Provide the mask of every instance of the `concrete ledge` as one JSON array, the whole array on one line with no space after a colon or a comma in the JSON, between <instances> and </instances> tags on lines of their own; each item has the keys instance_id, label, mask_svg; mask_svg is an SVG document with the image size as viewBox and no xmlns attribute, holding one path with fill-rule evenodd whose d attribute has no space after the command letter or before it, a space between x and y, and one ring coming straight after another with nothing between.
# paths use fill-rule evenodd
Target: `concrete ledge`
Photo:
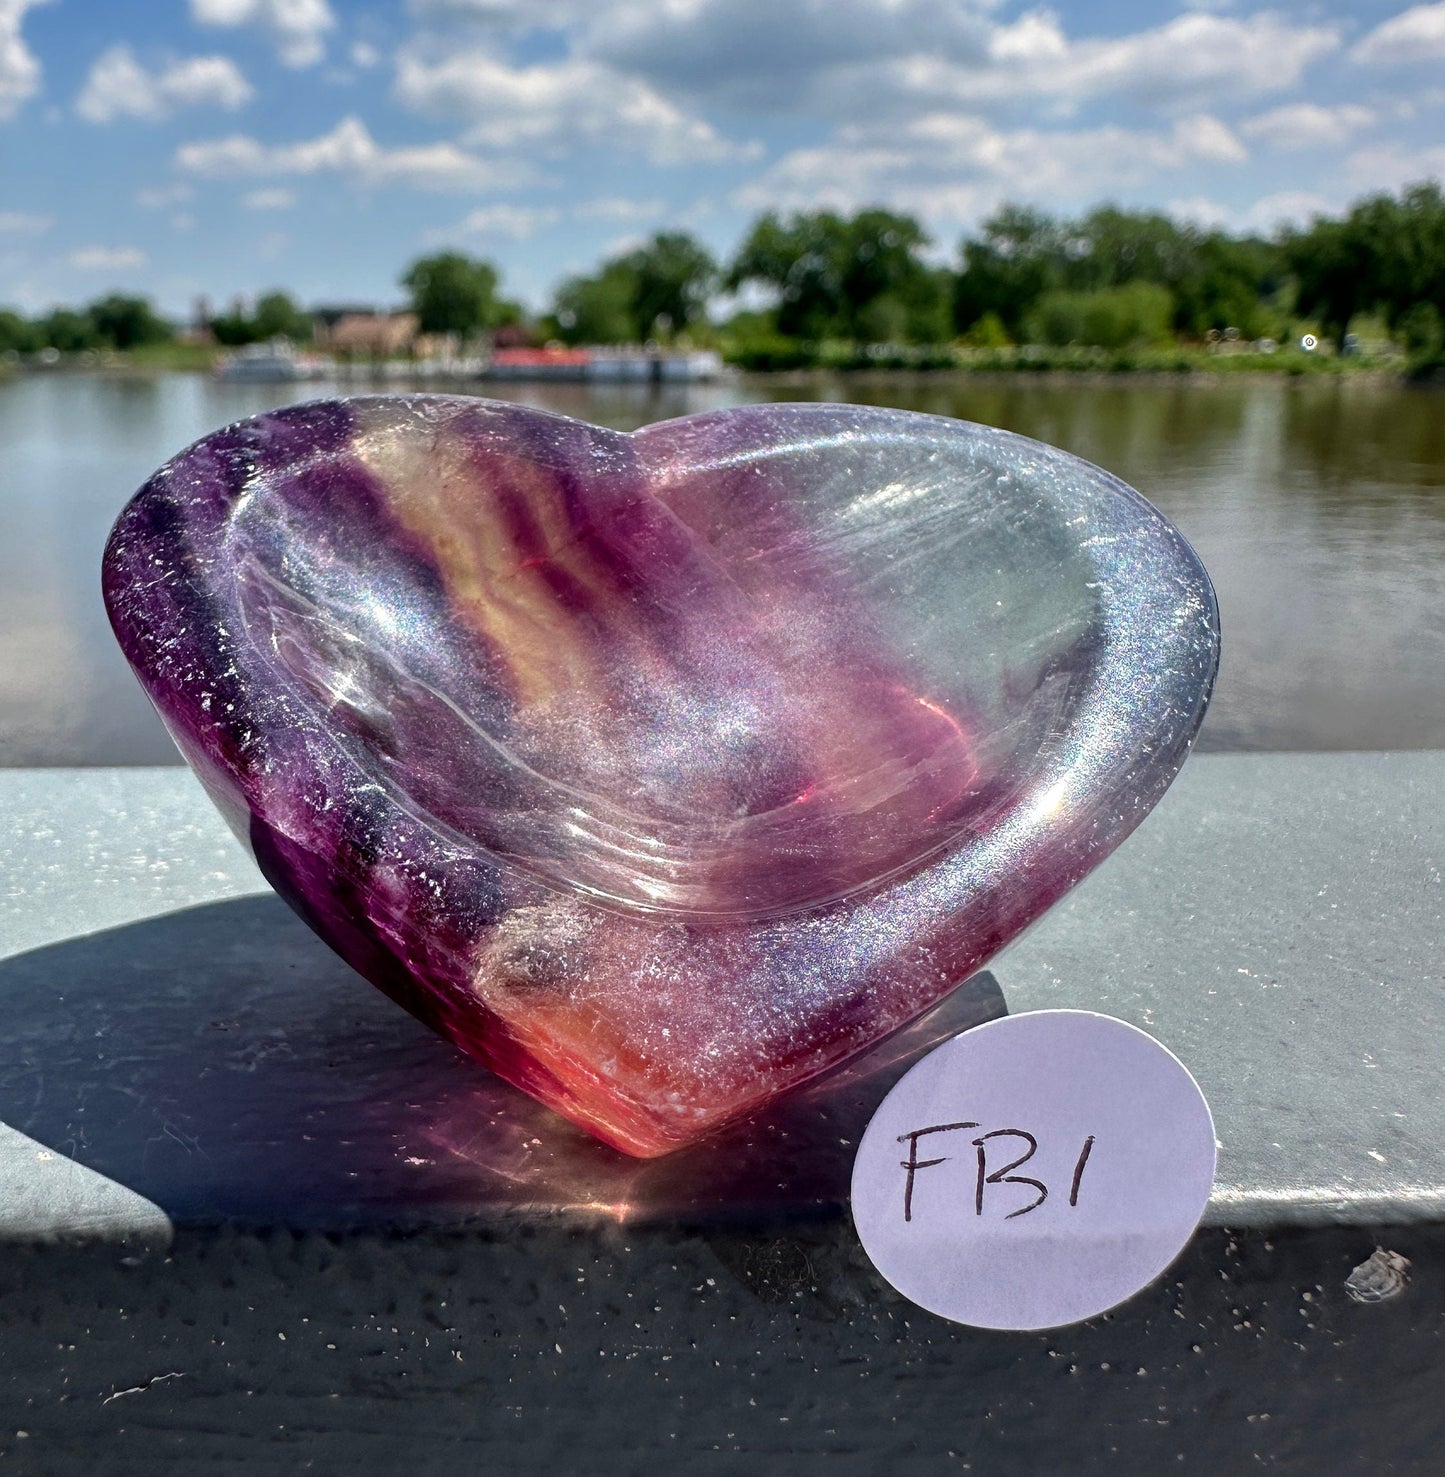
<instances>
[{"instance_id":1,"label":"concrete ledge","mask_svg":"<svg viewBox=\"0 0 1445 1477\"><path fill-rule=\"evenodd\" d=\"M1052 1006L1097 1008L1148 1029L1192 1067L1215 1111L1222 1154L1210 1221L1231 1226L1407 1222L1445 1218L1445 1095L1439 1091L1439 1046L1445 1035L1442 973L1445 752L1360 755L1195 756L1159 808L1117 854L950 1003L872 1061L721 1141L649 1166L610 1153L459 1057L350 973L277 902L184 770L0 771L0 810L9 820L0 850L0 996L8 1026L0 1046L0 1180L7 1192L0 1234L155 1235L157 1225L259 1224L301 1230L436 1228L541 1214L638 1219L835 1216L843 1211L853 1140L903 1061L930 1042L993 1014Z\"/></svg>"},{"instance_id":2,"label":"concrete ledge","mask_svg":"<svg viewBox=\"0 0 1445 1477\"><path fill-rule=\"evenodd\" d=\"M1445 1416L1436 1394L1445 1339L1445 1107L1439 1087L1443 753L1194 758L1157 812L1109 863L930 1019L857 1071L696 1152L643 1166L610 1153L465 1062L341 966L272 896L183 771L0 772L0 1120L0 1467L25 1474L250 1471L724 1473L832 1477L1023 1473L1437 1473ZM1210 1221L1166 1276L1115 1313L1049 1334L991 1335L947 1324L901 1301L867 1265L843 1211L853 1140L907 1053L989 1015L1053 1005L1099 1008L1146 1027L1183 1057L1211 1097L1223 1146ZM1352 1301L1344 1282L1379 1242L1411 1261L1410 1283L1385 1304Z\"/></svg>"}]
</instances>

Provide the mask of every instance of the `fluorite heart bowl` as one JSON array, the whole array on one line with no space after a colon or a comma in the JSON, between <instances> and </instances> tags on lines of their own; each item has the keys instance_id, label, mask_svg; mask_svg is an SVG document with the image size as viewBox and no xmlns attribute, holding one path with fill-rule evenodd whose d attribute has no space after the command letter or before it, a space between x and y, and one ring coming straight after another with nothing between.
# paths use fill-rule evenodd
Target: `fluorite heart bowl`
<instances>
[{"instance_id":1,"label":"fluorite heart bowl","mask_svg":"<svg viewBox=\"0 0 1445 1477\"><path fill-rule=\"evenodd\" d=\"M1181 535L1147 501L1105 472L1059 451L998 430L908 412L815 404L757 406L698 415L623 434L514 405L428 394L321 402L276 411L211 434L161 469L119 516L104 557L104 595L118 639L177 744L272 885L349 964L448 1039L610 1144L638 1156L663 1154L852 1058L936 1004L1109 853L1148 812L1181 764L1206 708L1218 656L1217 608L1204 569Z\"/></svg>"}]
</instances>

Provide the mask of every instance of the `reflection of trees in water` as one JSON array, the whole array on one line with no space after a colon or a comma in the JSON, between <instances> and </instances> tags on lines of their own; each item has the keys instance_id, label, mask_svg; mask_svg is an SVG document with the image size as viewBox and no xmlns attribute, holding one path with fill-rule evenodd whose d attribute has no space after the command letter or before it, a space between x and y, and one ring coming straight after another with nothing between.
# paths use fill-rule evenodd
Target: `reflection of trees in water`
<instances>
[{"instance_id":1,"label":"reflection of trees in water","mask_svg":"<svg viewBox=\"0 0 1445 1477\"><path fill-rule=\"evenodd\" d=\"M1116 380L965 376L904 378L879 375L832 379L822 376L765 389L768 399L839 399L967 419L1016 431L1092 460L1161 501L1182 495L1186 506L1208 497L1212 474L1262 500L1303 495L1323 509L1399 509L1445 518L1445 496L1431 496L1445 478L1445 398L1438 391L1351 380L1224 379L1202 384L1197 380Z\"/></svg>"},{"instance_id":2,"label":"reflection of trees in water","mask_svg":"<svg viewBox=\"0 0 1445 1477\"><path fill-rule=\"evenodd\" d=\"M1144 481L1144 470L1163 472L1179 464L1194 465L1218 454L1238 436L1246 414L1249 386L1229 383L1205 386L1184 382L1035 379L1018 376L958 376L931 380L870 376L839 380L829 389L840 398L969 420L1005 428L1060 447L1105 467L1128 480ZM786 398L799 398L791 385Z\"/></svg>"},{"instance_id":3,"label":"reflection of trees in water","mask_svg":"<svg viewBox=\"0 0 1445 1477\"><path fill-rule=\"evenodd\" d=\"M1445 517L1445 497L1439 493L1445 470L1445 395L1434 389L1402 390L1398 387L1330 382L1292 387L1283 405L1283 433L1292 466L1310 475L1291 479L1291 490L1306 490L1322 500L1349 505L1406 506L1424 515Z\"/></svg>"}]
</instances>

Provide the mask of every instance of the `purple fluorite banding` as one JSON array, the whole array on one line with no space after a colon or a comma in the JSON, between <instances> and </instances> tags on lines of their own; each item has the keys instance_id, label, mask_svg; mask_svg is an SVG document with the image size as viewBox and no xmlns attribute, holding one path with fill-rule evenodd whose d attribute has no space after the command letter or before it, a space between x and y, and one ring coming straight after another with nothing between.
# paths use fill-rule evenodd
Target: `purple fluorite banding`
<instances>
[{"instance_id":1,"label":"purple fluorite banding","mask_svg":"<svg viewBox=\"0 0 1445 1477\"><path fill-rule=\"evenodd\" d=\"M1202 717L1218 654L1217 618L1206 575L1178 533L1138 495L1086 463L1005 433L907 413L824 406L757 407L665 423L628 437L515 406L444 397L375 398L282 410L207 437L160 471L119 518L105 556L105 597L120 641L178 744L277 889L360 973L499 1072L630 1153L662 1153L849 1057L934 1004L1123 839L1170 782Z\"/></svg>"}]
</instances>

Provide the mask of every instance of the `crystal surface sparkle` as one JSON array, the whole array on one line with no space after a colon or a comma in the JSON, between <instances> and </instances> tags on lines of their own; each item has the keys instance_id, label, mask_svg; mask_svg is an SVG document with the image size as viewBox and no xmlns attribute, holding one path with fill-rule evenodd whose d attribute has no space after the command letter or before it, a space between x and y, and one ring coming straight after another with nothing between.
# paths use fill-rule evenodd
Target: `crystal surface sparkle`
<instances>
[{"instance_id":1,"label":"crystal surface sparkle","mask_svg":"<svg viewBox=\"0 0 1445 1477\"><path fill-rule=\"evenodd\" d=\"M299 405L216 432L161 469L120 516L105 554L105 598L121 644L185 756L277 890L356 970L501 1075L629 1153L661 1154L847 1060L934 1005L1116 846L1168 786L1202 718L1218 656L1218 618L1206 574L1178 532L1142 498L1106 473L1051 448L996 430L905 412L825 405L749 406L618 434L550 414L468 398L408 395Z\"/></svg>"}]
</instances>

